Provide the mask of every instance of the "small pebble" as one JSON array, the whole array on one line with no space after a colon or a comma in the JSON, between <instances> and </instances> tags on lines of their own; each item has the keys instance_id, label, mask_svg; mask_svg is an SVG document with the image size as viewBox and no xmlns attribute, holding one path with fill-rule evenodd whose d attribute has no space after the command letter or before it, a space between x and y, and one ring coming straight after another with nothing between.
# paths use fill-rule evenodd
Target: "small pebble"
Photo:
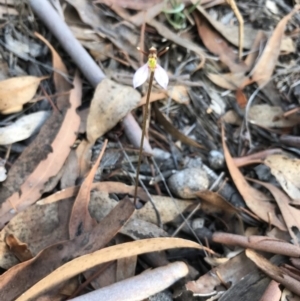
<instances>
[{"instance_id":1,"label":"small pebble","mask_svg":"<svg viewBox=\"0 0 300 301\"><path fill-rule=\"evenodd\" d=\"M207 174L202 168L188 168L177 172L168 179L168 184L171 191L178 196L184 199L191 199L195 197L193 192L207 190L209 186L209 182Z\"/></svg>"},{"instance_id":2,"label":"small pebble","mask_svg":"<svg viewBox=\"0 0 300 301\"><path fill-rule=\"evenodd\" d=\"M224 166L224 162L225 162L223 153L219 151L215 150L211 150L208 156L208 159L209 165L213 170L217 170L223 168Z\"/></svg>"},{"instance_id":3,"label":"small pebble","mask_svg":"<svg viewBox=\"0 0 300 301\"><path fill-rule=\"evenodd\" d=\"M153 148L153 155L155 158L156 159L162 160L166 160L170 158L171 156L171 154L170 153L158 148Z\"/></svg>"},{"instance_id":4,"label":"small pebble","mask_svg":"<svg viewBox=\"0 0 300 301\"><path fill-rule=\"evenodd\" d=\"M203 219L205 218L196 218L193 220L191 225L193 230L200 229L204 227L205 220Z\"/></svg>"}]
</instances>

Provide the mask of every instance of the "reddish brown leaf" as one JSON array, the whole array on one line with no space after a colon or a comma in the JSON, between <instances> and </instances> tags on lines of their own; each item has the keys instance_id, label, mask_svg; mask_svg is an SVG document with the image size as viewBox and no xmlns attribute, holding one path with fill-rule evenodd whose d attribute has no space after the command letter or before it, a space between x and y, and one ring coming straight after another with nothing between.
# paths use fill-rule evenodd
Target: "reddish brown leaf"
<instances>
[{"instance_id":1,"label":"reddish brown leaf","mask_svg":"<svg viewBox=\"0 0 300 301\"><path fill-rule=\"evenodd\" d=\"M294 245L284 241L278 239L261 236L255 236L253 235L248 237L240 235L225 233L221 233L217 232L213 234L212 239L215 242L223 244L230 245L239 246L245 248L249 248L257 250L262 251L294 257L300 257L300 247Z\"/></svg>"},{"instance_id":2,"label":"reddish brown leaf","mask_svg":"<svg viewBox=\"0 0 300 301\"><path fill-rule=\"evenodd\" d=\"M236 92L235 97L236 95L236 100L240 108L245 108L248 100L247 99L246 95L245 95L241 89L237 89Z\"/></svg>"},{"instance_id":3,"label":"reddish brown leaf","mask_svg":"<svg viewBox=\"0 0 300 301\"><path fill-rule=\"evenodd\" d=\"M10 250L18 259L21 262L31 259L33 257L29 249L27 244L21 242L12 234L10 234L6 236L6 243L8 246Z\"/></svg>"},{"instance_id":4,"label":"reddish brown leaf","mask_svg":"<svg viewBox=\"0 0 300 301\"><path fill-rule=\"evenodd\" d=\"M93 224L93 220L89 213L88 207L90 200L90 193L92 185L93 180L96 172L98 168L102 157L106 148L108 140L105 140L104 144L100 153L95 163L90 172L82 184L80 188L72 209L69 225L69 236L71 240L82 233L91 231Z\"/></svg>"},{"instance_id":5,"label":"reddish brown leaf","mask_svg":"<svg viewBox=\"0 0 300 301\"><path fill-rule=\"evenodd\" d=\"M276 212L276 208L269 200L265 195L256 189L249 185L238 168L236 166L230 154L226 144L225 139L224 126L222 126L222 141L224 153L227 165L232 178L237 188L244 199L248 207L259 217L266 222L274 225L283 231L286 230L286 226L282 221L278 219ZM270 213L272 218L270 219Z\"/></svg>"},{"instance_id":6,"label":"reddish brown leaf","mask_svg":"<svg viewBox=\"0 0 300 301\"><path fill-rule=\"evenodd\" d=\"M256 265L256 266L260 269L271 278L285 286L288 289L298 295L300 295L300 282L295 279L287 275L278 267L274 265L265 258L252 250L248 249L247 248L246 253L247 257L251 259Z\"/></svg>"},{"instance_id":7,"label":"reddish brown leaf","mask_svg":"<svg viewBox=\"0 0 300 301\"><path fill-rule=\"evenodd\" d=\"M279 301L282 293L279 287L280 283L276 282L277 281L272 280L268 286L266 290L260 300L261 301Z\"/></svg>"},{"instance_id":8,"label":"reddish brown leaf","mask_svg":"<svg viewBox=\"0 0 300 301\"><path fill-rule=\"evenodd\" d=\"M249 68L242 62L238 62L239 60L237 55L234 51L220 34L211 27L204 17L199 18L199 14L194 13L194 15L199 35L201 37L202 41L208 50L219 57L220 61L226 65L233 73L244 71Z\"/></svg>"},{"instance_id":9,"label":"reddish brown leaf","mask_svg":"<svg viewBox=\"0 0 300 301\"><path fill-rule=\"evenodd\" d=\"M263 163L263 160L268 156L274 154L281 154L283 153L282 149L278 148L274 148L276 149L270 149L255 153L252 154L247 156L235 158L233 158L234 162L237 167L242 167L251 164L251 162L256 162Z\"/></svg>"}]
</instances>

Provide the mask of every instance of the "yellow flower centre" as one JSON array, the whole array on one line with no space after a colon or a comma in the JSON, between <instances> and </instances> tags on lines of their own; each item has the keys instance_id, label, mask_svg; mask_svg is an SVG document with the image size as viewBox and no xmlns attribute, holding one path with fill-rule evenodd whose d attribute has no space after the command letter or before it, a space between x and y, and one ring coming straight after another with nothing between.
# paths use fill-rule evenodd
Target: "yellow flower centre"
<instances>
[{"instance_id":1,"label":"yellow flower centre","mask_svg":"<svg viewBox=\"0 0 300 301\"><path fill-rule=\"evenodd\" d=\"M158 60L154 57L149 57L148 60L148 66L151 72L154 72L156 67L157 61Z\"/></svg>"}]
</instances>

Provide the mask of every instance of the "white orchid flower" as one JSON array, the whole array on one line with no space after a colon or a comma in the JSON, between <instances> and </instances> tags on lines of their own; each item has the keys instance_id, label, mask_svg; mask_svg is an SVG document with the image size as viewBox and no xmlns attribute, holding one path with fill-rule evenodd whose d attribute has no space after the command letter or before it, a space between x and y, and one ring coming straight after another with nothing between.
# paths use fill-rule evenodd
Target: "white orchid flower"
<instances>
[{"instance_id":1,"label":"white orchid flower","mask_svg":"<svg viewBox=\"0 0 300 301\"><path fill-rule=\"evenodd\" d=\"M151 47L149 51L148 62L137 70L134 75L133 80L133 84L134 88L136 88L143 84L147 79L149 75L150 72L154 72L154 77L157 82L162 88L167 89L169 78L167 72L158 64L157 63L157 50L153 47Z\"/></svg>"}]
</instances>

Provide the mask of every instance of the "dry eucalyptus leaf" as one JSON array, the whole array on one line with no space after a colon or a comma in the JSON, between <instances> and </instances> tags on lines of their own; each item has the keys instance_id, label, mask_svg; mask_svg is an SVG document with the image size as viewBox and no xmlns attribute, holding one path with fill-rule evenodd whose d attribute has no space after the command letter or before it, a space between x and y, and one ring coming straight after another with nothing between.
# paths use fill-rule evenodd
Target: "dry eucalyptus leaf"
<instances>
[{"instance_id":1,"label":"dry eucalyptus leaf","mask_svg":"<svg viewBox=\"0 0 300 301\"><path fill-rule=\"evenodd\" d=\"M300 200L300 159L293 159L281 154L275 154L267 157L264 162L271 170L271 173L275 176L277 180L281 185L284 190L292 199L296 199Z\"/></svg>"},{"instance_id":2,"label":"dry eucalyptus leaf","mask_svg":"<svg viewBox=\"0 0 300 301\"><path fill-rule=\"evenodd\" d=\"M64 196L63 191L59 191L62 197L54 203L30 206L15 216L3 229L0 233L0 267L4 269L8 269L17 264L18 262L14 255L9 251L5 242L5 237L9 234L13 234L22 241L28 244L31 253L35 256L42 250L48 246L69 238L68 229L69 218L73 203L73 198ZM149 237L160 237L167 236L167 233L152 223L133 217L123 228L120 232L134 239L139 239ZM102 188L93 187L94 190L91 195L91 200L89 206L89 211L92 217L99 222L119 203L109 197L108 192L103 192L97 191L98 189L105 190L102 183L93 183L96 184L101 184ZM173 200L170 198L166 198L157 196L154 200L161 214L161 218L164 223L169 222L176 218L180 212L182 212L192 205L192 201ZM152 205L147 203L142 209L137 211L136 215L140 218L156 222L156 216ZM119 186L127 186L116 182L110 190L109 192L121 192L114 189ZM130 189L134 191L133 185Z\"/></svg>"},{"instance_id":3,"label":"dry eucalyptus leaf","mask_svg":"<svg viewBox=\"0 0 300 301\"><path fill-rule=\"evenodd\" d=\"M36 112L22 117L12 124L6 127L0 128L0 145L5 145L10 144L27 139L35 133L41 127L44 122L48 117L50 113L46 111L39 111L41 112Z\"/></svg>"},{"instance_id":4,"label":"dry eucalyptus leaf","mask_svg":"<svg viewBox=\"0 0 300 301\"><path fill-rule=\"evenodd\" d=\"M265 47L263 52L252 71L252 78L257 82L260 87L264 86L270 79L272 75L280 54L280 48L281 42L284 36L285 28L288 22L291 18L300 8L300 6L295 6L295 8L279 22L268 41Z\"/></svg>"},{"instance_id":5,"label":"dry eucalyptus leaf","mask_svg":"<svg viewBox=\"0 0 300 301\"><path fill-rule=\"evenodd\" d=\"M231 283L232 286L236 284L251 271L255 271L255 265L246 257L244 251L236 256L228 260L219 266L214 268L196 280L187 282L186 286L187 290L191 291L196 295L207 295L216 293L216 287L219 287L222 283ZM218 277L215 275L219 275ZM234 273L231 272L234 271Z\"/></svg>"},{"instance_id":6,"label":"dry eucalyptus leaf","mask_svg":"<svg viewBox=\"0 0 300 301\"><path fill-rule=\"evenodd\" d=\"M138 241L130 242L105 248L83 256L73 259L55 270L30 288L19 297L16 301L21 301L30 300L30 298L35 298L40 294L77 275L97 265L118 259L141 254L175 248L191 248L209 251L210 250L194 242L179 238L151 238Z\"/></svg>"},{"instance_id":7,"label":"dry eucalyptus leaf","mask_svg":"<svg viewBox=\"0 0 300 301\"><path fill-rule=\"evenodd\" d=\"M284 113L280 106L271 106L267 104L257 104L259 105L254 105L250 108L249 113L249 120L252 124L256 124L263 127L272 128L282 128L291 127L297 125L300 121L297 115L293 114L289 116L285 117L281 117Z\"/></svg>"},{"instance_id":8,"label":"dry eucalyptus leaf","mask_svg":"<svg viewBox=\"0 0 300 301\"><path fill-rule=\"evenodd\" d=\"M252 180L252 181L261 185L270 191L276 201L281 212L283 218L285 222L293 244L299 246L300 242L300 239L297 237L300 229L300 221L298 217L300 212L298 208L294 207L292 204L292 200L279 188L271 184L255 180ZM290 240L290 238L287 239Z\"/></svg>"},{"instance_id":9,"label":"dry eucalyptus leaf","mask_svg":"<svg viewBox=\"0 0 300 301\"><path fill-rule=\"evenodd\" d=\"M87 120L87 137L90 143L92 144L100 137L113 127L134 108L135 108L140 100L141 94L131 87L118 84L108 79L104 79L97 87L95 91L94 96L91 103L90 110Z\"/></svg>"},{"instance_id":10,"label":"dry eucalyptus leaf","mask_svg":"<svg viewBox=\"0 0 300 301\"><path fill-rule=\"evenodd\" d=\"M9 114L21 111L24 103L30 102L35 94L38 87L41 81L47 77L24 76L18 77L8 79L0 82L0 114Z\"/></svg>"},{"instance_id":11,"label":"dry eucalyptus leaf","mask_svg":"<svg viewBox=\"0 0 300 301\"><path fill-rule=\"evenodd\" d=\"M239 192L244 199L245 202L250 209L255 214L264 221L272 224L277 227L281 230L286 231L286 226L281 220L276 211L276 208L273 203L270 202L268 196L259 190L249 185L245 179L241 171L237 167L232 157L226 144L225 139L224 127L222 125L222 141L224 154L227 166L233 181ZM272 215L272 219L270 221L270 215Z\"/></svg>"},{"instance_id":12,"label":"dry eucalyptus leaf","mask_svg":"<svg viewBox=\"0 0 300 301\"><path fill-rule=\"evenodd\" d=\"M242 124L242 120L240 116L233 110L229 110L222 116L222 120L226 123L233 124L231 125L236 125L240 126Z\"/></svg>"},{"instance_id":13,"label":"dry eucalyptus leaf","mask_svg":"<svg viewBox=\"0 0 300 301\"><path fill-rule=\"evenodd\" d=\"M211 73L207 73L207 77L216 85L222 88L229 90L235 90L251 83L251 81L242 73L229 73L219 74Z\"/></svg>"},{"instance_id":14,"label":"dry eucalyptus leaf","mask_svg":"<svg viewBox=\"0 0 300 301\"><path fill-rule=\"evenodd\" d=\"M178 103L183 104L189 104L189 96L186 87L182 85L177 85L179 86L169 87L168 90L168 96L172 98L172 99Z\"/></svg>"}]
</instances>

